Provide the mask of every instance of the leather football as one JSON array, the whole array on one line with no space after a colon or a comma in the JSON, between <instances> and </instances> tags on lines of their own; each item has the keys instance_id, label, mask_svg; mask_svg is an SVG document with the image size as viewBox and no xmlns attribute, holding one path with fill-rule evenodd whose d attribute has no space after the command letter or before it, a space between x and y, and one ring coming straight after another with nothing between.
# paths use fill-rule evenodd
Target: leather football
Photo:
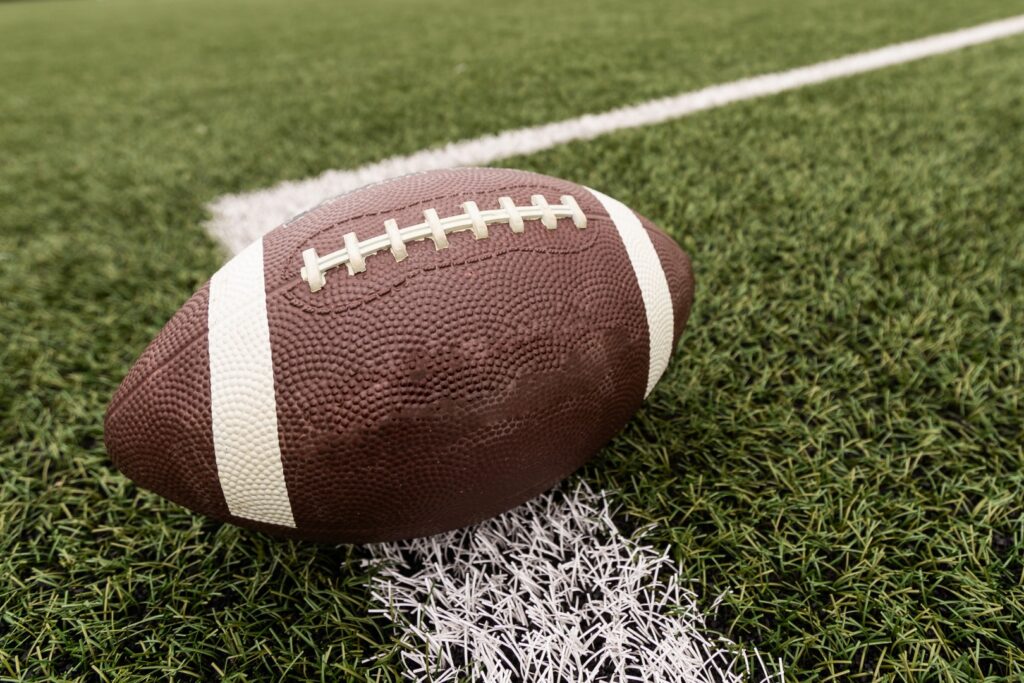
<instances>
[{"instance_id":1,"label":"leather football","mask_svg":"<svg viewBox=\"0 0 1024 683\"><path fill-rule=\"evenodd\" d=\"M280 226L235 256L183 305L134 364L110 403L105 420L105 444L115 465L138 484L199 513L275 535L331 542L375 542L427 535L469 525L509 509L552 487L594 455L634 414L666 368L692 307L693 282L689 258L668 236L639 214L600 192L563 180L516 170L469 168L426 172L380 183L334 198Z\"/></svg>"}]
</instances>

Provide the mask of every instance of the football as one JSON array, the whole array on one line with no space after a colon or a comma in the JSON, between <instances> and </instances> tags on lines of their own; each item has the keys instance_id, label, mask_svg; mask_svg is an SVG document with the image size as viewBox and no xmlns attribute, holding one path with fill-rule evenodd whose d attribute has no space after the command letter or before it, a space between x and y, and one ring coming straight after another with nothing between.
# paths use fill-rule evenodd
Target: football
<instances>
[{"instance_id":1,"label":"football","mask_svg":"<svg viewBox=\"0 0 1024 683\"><path fill-rule=\"evenodd\" d=\"M664 372L690 312L694 285L689 258L669 236L617 200L572 182L516 170L469 168L424 172L368 186L328 201L266 234L227 263L173 316L127 374L106 411L104 436L108 453L119 470L140 485L197 512L270 534L328 542L375 542L427 535L461 527L501 513L548 489L577 469L626 424Z\"/></svg>"}]
</instances>

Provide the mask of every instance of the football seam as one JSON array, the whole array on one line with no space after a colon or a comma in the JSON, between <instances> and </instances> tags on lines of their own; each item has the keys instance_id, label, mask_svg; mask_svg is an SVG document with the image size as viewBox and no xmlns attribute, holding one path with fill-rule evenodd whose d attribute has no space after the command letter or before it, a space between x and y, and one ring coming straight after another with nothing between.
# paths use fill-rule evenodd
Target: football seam
<instances>
[{"instance_id":1,"label":"football seam","mask_svg":"<svg viewBox=\"0 0 1024 683\"><path fill-rule=\"evenodd\" d=\"M494 257L517 251L539 252L527 246L515 249L484 255L457 263L438 264L425 268L421 267L382 292L372 295L359 303L343 310L352 310L389 294L395 289L405 285L409 279L425 272L472 263L479 263ZM149 379L163 371L165 367L180 355L188 350L201 339L202 335L197 335L189 340L161 363L150 370L126 396L122 397L106 414L105 421L115 418L122 408L139 392ZM283 292L289 303L304 311L316 314L329 314L337 312L336 308L314 308L297 302L289 290L294 289L297 283L286 275L295 265L284 264L278 271L279 284L267 292L267 296ZM328 230L334 229L351 221L397 212L430 202L456 198L466 194L458 192L439 194L432 197L385 210L367 212L324 227L308 239L313 239ZM496 188L491 192L506 192L510 190L537 187L541 183L519 183L504 185ZM326 200L317 206L297 216L280 227L291 225L294 221L319 207L351 194L351 191ZM606 215L589 216L587 220L612 220ZM131 367L121 382L115 396L120 393L120 388L131 375ZM648 233L654 232L641 221L641 224Z\"/></svg>"},{"instance_id":2,"label":"football seam","mask_svg":"<svg viewBox=\"0 0 1024 683\"><path fill-rule=\"evenodd\" d=\"M268 300L271 295L282 294L291 305L305 312L317 315L327 315L358 309L391 294L396 290L407 285L410 280L429 272L466 265L480 263L515 252L548 253L544 251L528 247L516 247L497 252L468 257L457 263L434 264L413 269L406 275L386 288L366 296L361 300L340 310L336 307L323 307L315 308L297 299L292 290L305 291L303 281L293 278L283 281L266 293ZM117 406L108 411L106 418L113 419L123 406L131 400L151 378L159 374L174 360L204 338L201 333L190 339L158 365L153 366L128 394L119 398ZM588 221L613 223L606 215L589 216ZM574 251L557 253L577 253L593 248L594 244L588 244ZM208 311L209 302L207 300L204 317ZM130 370L122 382L126 381L130 375ZM204 324L202 330L207 331L208 327ZM207 350L207 363L209 359Z\"/></svg>"},{"instance_id":3,"label":"football seam","mask_svg":"<svg viewBox=\"0 0 1024 683\"><path fill-rule=\"evenodd\" d=\"M530 205L518 205L507 195L498 196L498 209L481 210L474 200L462 202L463 213L440 217L436 209L432 207L422 210L424 221L400 228L396 219L392 217L384 220L384 232L360 240L352 230L343 235L344 248L320 256L314 246L302 251L304 265L299 272L300 278L308 284L313 293L325 287L327 272L345 265L350 276L366 272L366 258L388 251L398 263L408 258L407 244L431 239L437 251L449 248L448 234L470 230L477 240L489 238L491 225L508 225L515 234L525 232L525 221L538 221L549 230L557 229L559 219L570 218L578 229L586 229L586 216L573 195L567 193L560 196L561 204L551 204L544 194L536 193L531 196Z\"/></svg>"},{"instance_id":4,"label":"football seam","mask_svg":"<svg viewBox=\"0 0 1024 683\"><path fill-rule=\"evenodd\" d=\"M463 191L438 194L430 197L385 209L367 212L332 223L321 228L309 236L306 241L310 242L321 236L324 232L342 227L351 222L373 217L379 217L403 211L430 203L466 197L468 193ZM488 191L493 193L530 188L538 188L541 183L518 183L501 186ZM294 263L284 263L276 274L279 280L289 278L288 273L294 270ZM350 195L352 193L345 193L322 203L326 204ZM295 221L290 221L279 227L290 225ZM291 261L293 256L289 256L287 261Z\"/></svg>"},{"instance_id":5,"label":"football seam","mask_svg":"<svg viewBox=\"0 0 1024 683\"><path fill-rule=\"evenodd\" d=\"M343 306L336 303L318 306L307 299L300 299L298 293L306 293L303 281L293 278L293 282L284 284L272 291L275 293L281 290L288 303L302 311L318 315L325 315L356 310L392 293L396 289L407 285L409 281L424 274L440 270L481 263L502 256L513 253L564 254L578 254L593 248L595 243L582 244L576 248L553 252L545 249L529 246L510 246L491 253L463 256L458 262L436 263L423 265L410 268L406 274L385 288L365 295L358 301ZM604 216L591 216L588 221L606 222L611 223L610 219Z\"/></svg>"}]
</instances>

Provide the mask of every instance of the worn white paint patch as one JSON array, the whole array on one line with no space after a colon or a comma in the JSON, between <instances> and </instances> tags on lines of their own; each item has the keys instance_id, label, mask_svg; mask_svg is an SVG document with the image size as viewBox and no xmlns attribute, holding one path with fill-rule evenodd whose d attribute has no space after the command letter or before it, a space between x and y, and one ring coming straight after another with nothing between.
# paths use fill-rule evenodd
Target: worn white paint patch
<instances>
[{"instance_id":1,"label":"worn white paint patch","mask_svg":"<svg viewBox=\"0 0 1024 683\"><path fill-rule=\"evenodd\" d=\"M710 635L695 595L667 554L643 543L641 534L629 539L617 531L606 499L582 485L570 493L552 492L492 520L464 530L401 543L377 545L372 548L379 571L371 586L378 609L404 626L402 659L409 680L438 682L459 680L552 682L589 680L683 682L783 680L781 663L766 663L758 653L745 653L726 639Z\"/></svg>"},{"instance_id":2,"label":"worn white paint patch","mask_svg":"<svg viewBox=\"0 0 1024 683\"><path fill-rule=\"evenodd\" d=\"M619 130L656 124L737 102L793 90L807 86L938 55L1024 33L1024 14L1002 20L867 51L790 70L743 79L604 112L452 143L406 156L394 157L351 170L330 170L314 178L284 182L267 189L222 197L208 206L213 216L207 228L231 253L236 253L258 237L302 211L309 209L326 199L371 183L410 173L448 167L482 165L513 156L532 153L572 141L590 139Z\"/></svg>"}]
</instances>

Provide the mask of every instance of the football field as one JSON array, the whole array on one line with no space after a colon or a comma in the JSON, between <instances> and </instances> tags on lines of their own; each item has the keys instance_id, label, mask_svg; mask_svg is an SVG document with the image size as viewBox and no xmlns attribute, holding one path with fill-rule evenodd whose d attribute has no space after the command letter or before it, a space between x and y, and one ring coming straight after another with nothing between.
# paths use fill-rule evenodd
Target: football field
<instances>
[{"instance_id":1,"label":"football field","mask_svg":"<svg viewBox=\"0 0 1024 683\"><path fill-rule=\"evenodd\" d=\"M289 543L205 519L136 487L111 466L101 438L104 408L130 366L174 311L225 262L244 220L267 187L302 209L322 198L309 180L488 136L560 122L1021 15L1024 4L1007 0L830 2L819 0L520 2L130 2L57 1L0 4L0 680L399 680L411 676L409 651L436 646L438 614L418 631L382 603L381 559L401 557L405 550ZM664 556L692 611L695 631L737 660L737 675L805 680L969 681L1024 678L1024 34L873 71L511 155L488 162L562 177L613 195L660 225L692 256L697 285L692 317L665 375L631 423L562 490L601 491L624 538L642 532L642 552ZM434 681L483 678L470 646L460 662L435 662ZM716 680L697 665L666 680ZM599 668L580 680L621 680Z\"/></svg>"}]
</instances>

